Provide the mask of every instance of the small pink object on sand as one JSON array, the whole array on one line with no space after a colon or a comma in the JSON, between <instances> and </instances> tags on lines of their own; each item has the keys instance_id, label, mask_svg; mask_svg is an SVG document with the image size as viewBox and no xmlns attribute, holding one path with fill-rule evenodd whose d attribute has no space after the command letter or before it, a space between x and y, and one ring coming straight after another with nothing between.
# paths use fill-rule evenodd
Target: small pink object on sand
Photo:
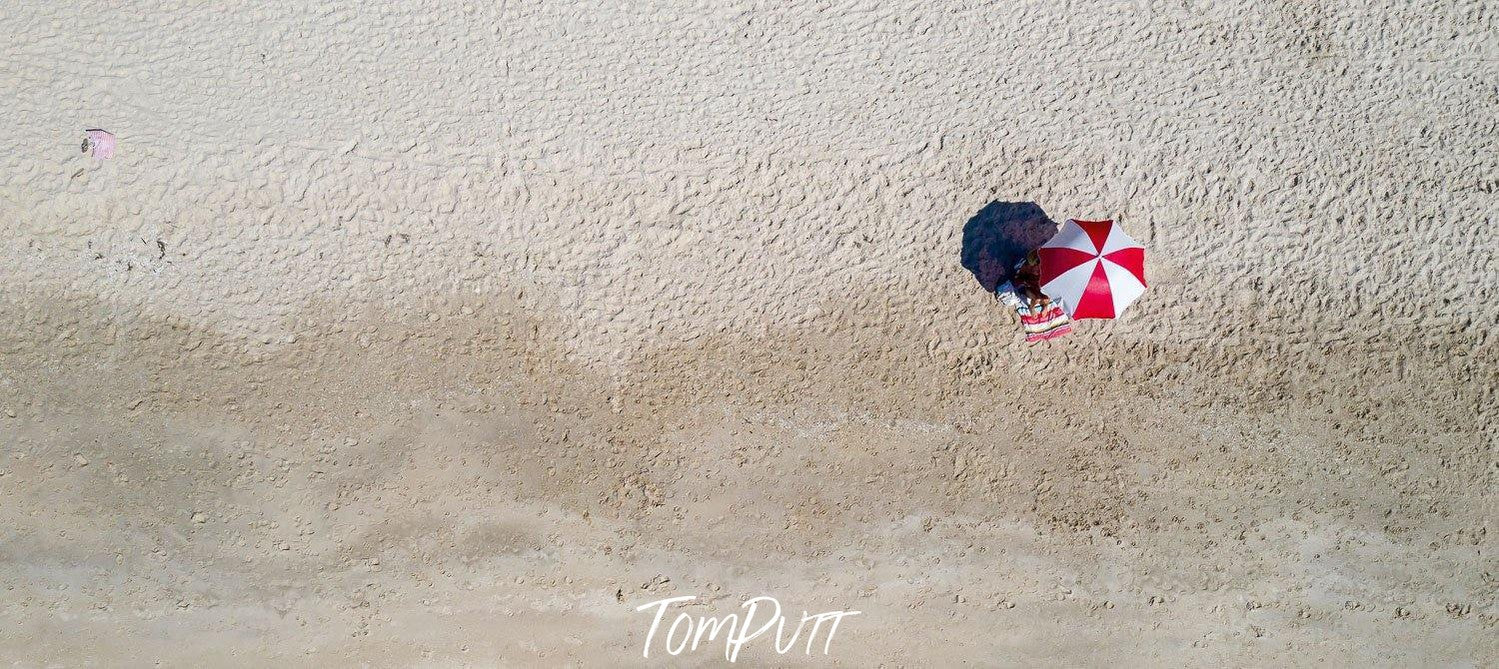
<instances>
[{"instance_id":1,"label":"small pink object on sand","mask_svg":"<svg viewBox=\"0 0 1499 669\"><path fill-rule=\"evenodd\" d=\"M113 157L116 144L116 140L113 134L101 129L87 129L86 134L86 139L84 143L83 150L94 157L102 159L108 159Z\"/></svg>"}]
</instances>

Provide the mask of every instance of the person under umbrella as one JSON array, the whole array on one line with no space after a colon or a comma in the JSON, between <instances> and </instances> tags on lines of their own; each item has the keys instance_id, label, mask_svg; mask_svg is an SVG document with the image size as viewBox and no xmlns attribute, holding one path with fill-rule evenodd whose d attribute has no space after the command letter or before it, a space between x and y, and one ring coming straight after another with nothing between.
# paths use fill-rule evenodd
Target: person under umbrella
<instances>
[{"instance_id":1,"label":"person under umbrella","mask_svg":"<svg viewBox=\"0 0 1499 669\"><path fill-rule=\"evenodd\" d=\"M1017 311L1027 342L1038 342L1062 336L1071 332L1071 322L1061 305L1054 302L1041 290L1041 270L1039 255L1033 250L1016 265L1013 277L996 289L996 296L1004 303Z\"/></svg>"}]
</instances>

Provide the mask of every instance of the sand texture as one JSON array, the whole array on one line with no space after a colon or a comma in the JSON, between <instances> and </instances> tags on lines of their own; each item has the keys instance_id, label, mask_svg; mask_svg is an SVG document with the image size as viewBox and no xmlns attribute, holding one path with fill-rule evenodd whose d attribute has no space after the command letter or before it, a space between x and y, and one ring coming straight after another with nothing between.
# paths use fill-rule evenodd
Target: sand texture
<instances>
[{"instance_id":1,"label":"sand texture","mask_svg":"<svg viewBox=\"0 0 1499 669\"><path fill-rule=\"evenodd\" d=\"M724 666L723 647L642 658L649 600L694 594L694 615L728 614L746 598L769 593L794 612L856 608L824 656L746 645L740 666L1492 666L1499 664L1494 547L1499 298L1499 5L1487 0L618 2L132 2L10 0L0 16L0 666ZM1029 235L1067 218L1115 218L1148 248L1149 292L1118 322L1083 321L1073 335L1037 346L1021 343L1016 318L987 293L1012 252L993 231L1021 211ZM79 152L91 128L115 134L113 158Z\"/></svg>"}]
</instances>

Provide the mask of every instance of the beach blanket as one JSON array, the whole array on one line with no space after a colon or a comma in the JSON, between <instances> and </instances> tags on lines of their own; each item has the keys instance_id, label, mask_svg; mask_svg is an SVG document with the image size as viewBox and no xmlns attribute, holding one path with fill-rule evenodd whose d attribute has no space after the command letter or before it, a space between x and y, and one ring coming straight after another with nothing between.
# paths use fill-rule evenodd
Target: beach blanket
<instances>
[{"instance_id":1,"label":"beach blanket","mask_svg":"<svg viewBox=\"0 0 1499 669\"><path fill-rule=\"evenodd\" d=\"M1069 334L1072 326L1069 318L1059 304L1053 301L1043 305L1029 306L1021 303L1016 308L1020 318L1027 342L1038 342Z\"/></svg>"},{"instance_id":2,"label":"beach blanket","mask_svg":"<svg viewBox=\"0 0 1499 669\"><path fill-rule=\"evenodd\" d=\"M1026 341L1032 343L1047 340L1068 334L1071 330L1071 321L1059 303L1051 301L1043 305L1039 304L1033 306L1021 297L1013 284L1008 281L997 289L996 295L1001 302L1015 310L1020 318Z\"/></svg>"}]
</instances>

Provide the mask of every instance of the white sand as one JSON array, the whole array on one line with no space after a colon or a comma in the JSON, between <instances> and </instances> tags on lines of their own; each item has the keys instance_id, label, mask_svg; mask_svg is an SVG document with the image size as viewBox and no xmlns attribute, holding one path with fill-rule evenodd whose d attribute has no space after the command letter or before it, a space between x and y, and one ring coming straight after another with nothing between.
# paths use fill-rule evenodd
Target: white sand
<instances>
[{"instance_id":1,"label":"white sand","mask_svg":"<svg viewBox=\"0 0 1499 669\"><path fill-rule=\"evenodd\" d=\"M83 1L19 0L0 18L0 588L0 658L18 665L614 666L638 661L649 618L632 607L678 593L712 599L698 614L725 613L749 595L774 594L790 609L856 609L825 656L778 655L751 645L740 664L1059 665L1495 664L1494 509L1498 186L1495 5L1481 1L884 3L540 3L152 3L111 11ZM1035 348L960 264L963 224L992 200L1037 202L1052 218L1113 216L1149 247L1150 291L1126 317ZM102 161L78 153L85 127L116 133L116 157ZM679 664L722 665L721 648L675 658Z\"/></svg>"}]
</instances>

